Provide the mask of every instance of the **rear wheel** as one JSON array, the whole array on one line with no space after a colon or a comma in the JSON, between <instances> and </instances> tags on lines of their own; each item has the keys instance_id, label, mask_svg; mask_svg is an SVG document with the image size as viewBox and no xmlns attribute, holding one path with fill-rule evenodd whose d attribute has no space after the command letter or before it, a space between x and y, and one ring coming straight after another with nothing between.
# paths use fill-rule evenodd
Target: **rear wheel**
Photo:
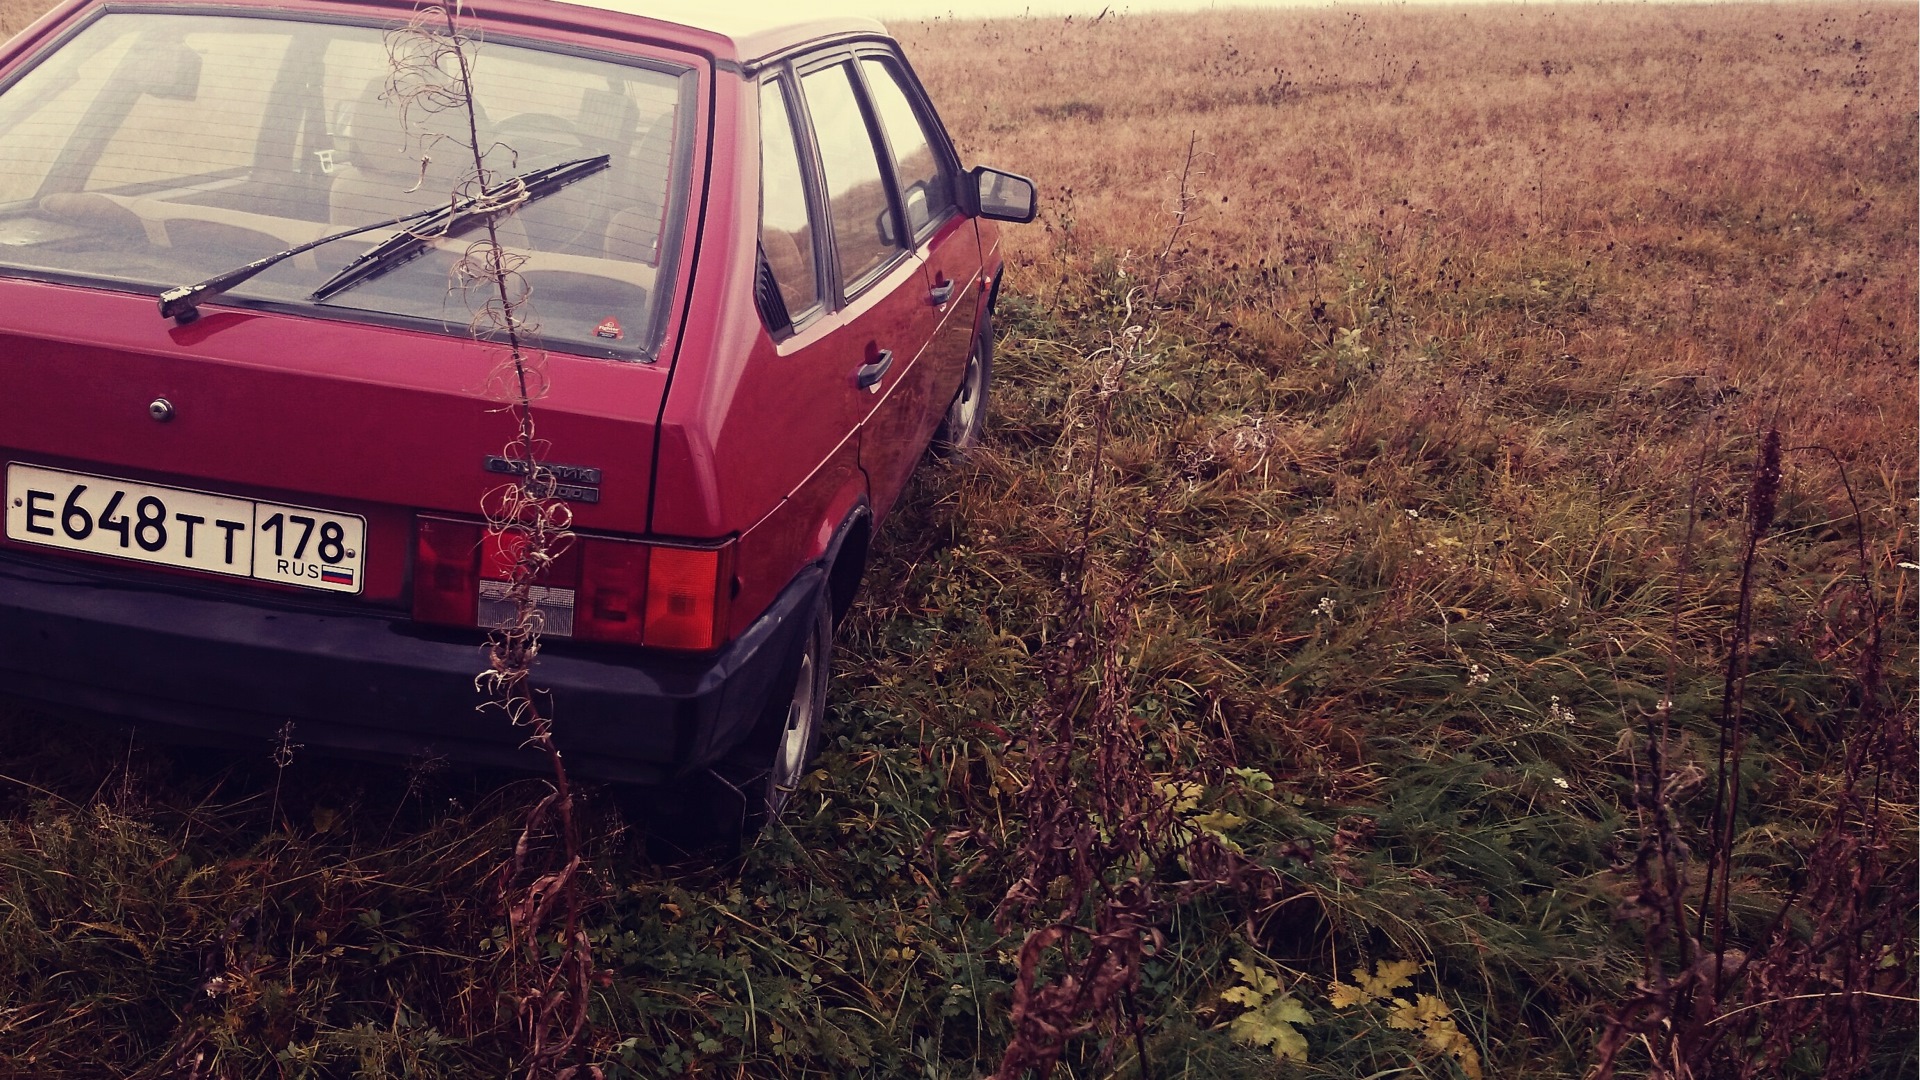
<instances>
[{"instance_id":1,"label":"rear wheel","mask_svg":"<svg viewBox=\"0 0 1920 1080\"><path fill-rule=\"evenodd\" d=\"M963 459L980 444L984 436L992 363L992 324L990 316L981 321L962 381L933 440L932 447L936 458L949 461Z\"/></svg>"},{"instance_id":2,"label":"rear wheel","mask_svg":"<svg viewBox=\"0 0 1920 1080\"><path fill-rule=\"evenodd\" d=\"M694 856L730 857L786 808L818 748L825 715L834 629L832 606L823 590L816 602L796 654L788 665L786 678L777 685L748 738L713 767L694 776L636 793L647 833L649 854L657 861L672 862Z\"/></svg>"},{"instance_id":3,"label":"rear wheel","mask_svg":"<svg viewBox=\"0 0 1920 1080\"><path fill-rule=\"evenodd\" d=\"M736 768L764 773L758 781L759 820L755 821L751 803L746 831L747 836L781 816L819 747L825 712L834 630L831 605L822 594L800 654L790 693L783 710L776 699L762 720L772 737L771 765L765 764L765 748L751 738L731 760Z\"/></svg>"}]
</instances>

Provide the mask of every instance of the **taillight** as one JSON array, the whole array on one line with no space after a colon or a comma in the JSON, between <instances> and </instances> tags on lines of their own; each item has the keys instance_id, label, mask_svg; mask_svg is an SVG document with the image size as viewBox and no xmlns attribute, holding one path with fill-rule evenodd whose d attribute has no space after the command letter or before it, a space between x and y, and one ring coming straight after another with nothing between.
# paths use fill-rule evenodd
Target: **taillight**
<instances>
[{"instance_id":1,"label":"taillight","mask_svg":"<svg viewBox=\"0 0 1920 1080\"><path fill-rule=\"evenodd\" d=\"M533 584L531 596L542 617L543 631L552 636L694 651L714 649L726 641L733 547L682 548L607 537L585 536L576 538ZM510 581L523 541L513 532L490 532L475 522L423 517L418 522L414 579L414 618L424 622L485 627L504 625L515 616Z\"/></svg>"},{"instance_id":2,"label":"taillight","mask_svg":"<svg viewBox=\"0 0 1920 1080\"><path fill-rule=\"evenodd\" d=\"M577 636L595 640L641 644L646 607L647 577L651 551L647 544L587 537L582 546L581 587L575 609L575 627Z\"/></svg>"},{"instance_id":3,"label":"taillight","mask_svg":"<svg viewBox=\"0 0 1920 1080\"><path fill-rule=\"evenodd\" d=\"M644 643L672 649L703 650L717 647L724 637L730 578L730 547L721 549L654 548L648 574Z\"/></svg>"},{"instance_id":4,"label":"taillight","mask_svg":"<svg viewBox=\"0 0 1920 1080\"><path fill-rule=\"evenodd\" d=\"M441 519L421 518L418 522L413 580L413 617L418 621L469 626L476 625L483 529L479 524Z\"/></svg>"},{"instance_id":5,"label":"taillight","mask_svg":"<svg viewBox=\"0 0 1920 1080\"><path fill-rule=\"evenodd\" d=\"M525 534L510 530L488 530L482 548L477 625L491 627L507 625L516 619L517 609L512 597L512 579L526 542ZM562 637L575 635L575 614L579 568L578 540L574 539L557 553L548 567L530 586L530 598L541 619L540 629L544 633Z\"/></svg>"}]
</instances>

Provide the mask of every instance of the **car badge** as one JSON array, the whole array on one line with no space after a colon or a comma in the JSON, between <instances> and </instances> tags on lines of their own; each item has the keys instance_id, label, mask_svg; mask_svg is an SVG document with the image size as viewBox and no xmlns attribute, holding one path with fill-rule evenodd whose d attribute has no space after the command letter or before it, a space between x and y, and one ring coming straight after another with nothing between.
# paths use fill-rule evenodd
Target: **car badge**
<instances>
[{"instance_id":1,"label":"car badge","mask_svg":"<svg viewBox=\"0 0 1920 1080\"><path fill-rule=\"evenodd\" d=\"M602 470L596 467L544 463L544 467L555 480L553 497L580 503L597 504L600 500L599 486L602 479ZM483 467L487 472L515 476L525 475L527 471L526 462L516 459L510 459L496 455L488 455L483 458Z\"/></svg>"}]
</instances>

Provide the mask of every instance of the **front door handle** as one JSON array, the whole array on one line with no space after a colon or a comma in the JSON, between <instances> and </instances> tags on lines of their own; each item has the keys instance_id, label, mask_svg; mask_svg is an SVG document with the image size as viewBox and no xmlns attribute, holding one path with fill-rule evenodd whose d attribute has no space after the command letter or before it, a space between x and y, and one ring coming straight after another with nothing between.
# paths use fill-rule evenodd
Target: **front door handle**
<instances>
[{"instance_id":1,"label":"front door handle","mask_svg":"<svg viewBox=\"0 0 1920 1080\"><path fill-rule=\"evenodd\" d=\"M856 385L873 393L879 393L881 381L893 363L893 353L889 350L881 349L874 361L860 366L856 371Z\"/></svg>"},{"instance_id":2,"label":"front door handle","mask_svg":"<svg viewBox=\"0 0 1920 1080\"><path fill-rule=\"evenodd\" d=\"M931 288L929 295L930 303L934 306L944 306L950 299L954 289L954 282L947 280L938 283Z\"/></svg>"}]
</instances>

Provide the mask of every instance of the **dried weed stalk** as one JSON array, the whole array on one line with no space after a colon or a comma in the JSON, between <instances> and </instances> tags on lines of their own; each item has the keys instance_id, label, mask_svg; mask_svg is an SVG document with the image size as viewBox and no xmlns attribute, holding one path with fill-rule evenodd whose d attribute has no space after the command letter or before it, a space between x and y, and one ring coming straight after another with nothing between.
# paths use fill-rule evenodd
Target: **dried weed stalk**
<instances>
[{"instance_id":1,"label":"dried weed stalk","mask_svg":"<svg viewBox=\"0 0 1920 1080\"><path fill-rule=\"evenodd\" d=\"M1102 513L1106 446L1114 405L1155 339L1150 324L1172 253L1193 202L1189 181L1194 151L1190 143L1172 230L1150 281L1127 292L1121 329L1115 332L1094 385L1086 425L1092 445L1080 462L1086 478L1075 547L1066 553L1060 626L1039 661L1045 693L1028 718L1030 776L1021 796L1026 833L1014 859L1026 871L1004 894L995 915L998 931L1029 927L1019 952L1010 1041L994 1075L999 1080L1049 1076L1071 1040L1103 1026L1116 1035L1130 1030L1141 1076L1149 1072L1143 1019L1132 1003L1142 963L1159 948L1170 907L1204 891L1226 889L1269 898L1279 884L1273 875L1209 834L1183 823L1179 807L1204 789L1199 775L1175 760L1164 775L1154 775L1147 736L1135 720L1128 646L1134 643L1135 614L1152 560L1153 533L1175 486L1165 486L1149 508L1122 567L1094 556L1095 518Z\"/></svg>"},{"instance_id":2,"label":"dried weed stalk","mask_svg":"<svg viewBox=\"0 0 1920 1080\"><path fill-rule=\"evenodd\" d=\"M390 66L387 93L410 127L448 118L453 131L434 131L422 139L421 177L428 175L431 152L442 145L458 148L466 171L448 196L455 201L475 200L484 214L484 236L467 244L452 271L451 287L469 301L474 337L503 344L504 357L493 379L516 429L502 456L516 464L515 479L484 496L488 543L510 560L505 597L511 604L511 620L491 631L487 667L476 683L490 698L482 710L497 711L525 734L525 743L546 756L553 776L550 788L529 810L510 858L495 879L511 937L506 963L512 1001L525 1038L525 1077L558 1079L601 1075L598 1067L569 1064L583 1046L591 989L600 980L582 919L587 884L574 798L562 754L554 742L551 708L531 680L544 626L535 584L572 541L570 510L555 495L555 477L544 463L546 446L537 436L533 405L545 392L545 355L537 346L528 286L520 271L527 257L502 247L498 223L524 205L528 193L519 181L499 177L486 163L498 153L512 163L514 151L501 143L482 145L472 91L472 65L480 43L445 6L426 6L386 37Z\"/></svg>"},{"instance_id":3,"label":"dried weed stalk","mask_svg":"<svg viewBox=\"0 0 1920 1080\"><path fill-rule=\"evenodd\" d=\"M1816 1053L1828 1078L1863 1077L1870 1069L1877 1019L1889 1001L1913 1002L1914 912L1920 904L1903 807L1911 807L1915 786L1914 718L1894 705L1884 678L1881 607L1866 548L1864 519L1842 459L1823 447L1800 448L1830 456L1852 506L1857 540L1857 580L1836 586L1828 604L1827 651L1852 669L1851 699L1837 710L1844 771L1796 885L1763 930L1741 945L1730 909L1743 756L1746 742L1744 700L1749 664L1757 551L1774 524L1782 471L1782 438L1776 428L1762 434L1747 498L1747 534L1722 698L1715 795L1704 852L1704 877L1696 893L1686 867L1695 856L1682 837L1665 770L1673 690L1648 725L1646 759L1636 788L1643 833L1636 864L1639 892L1622 910L1644 928L1645 974L1630 997L1618 1005L1599 1041L1592 1080L1612 1080L1629 1045L1644 1046L1650 1080L1748 1080L1785 1074L1795 1056Z\"/></svg>"}]
</instances>

